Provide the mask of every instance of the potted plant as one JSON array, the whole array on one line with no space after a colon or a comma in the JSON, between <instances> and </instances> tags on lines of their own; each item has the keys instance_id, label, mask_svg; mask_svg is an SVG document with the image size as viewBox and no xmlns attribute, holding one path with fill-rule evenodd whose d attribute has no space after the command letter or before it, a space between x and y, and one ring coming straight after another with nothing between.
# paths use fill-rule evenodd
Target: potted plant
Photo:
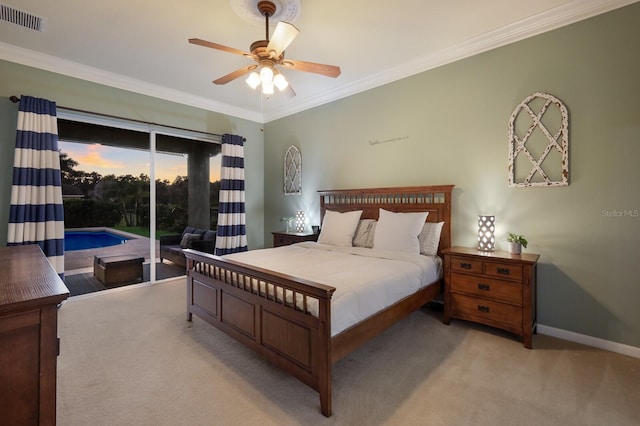
<instances>
[{"instance_id":1,"label":"potted plant","mask_svg":"<svg viewBox=\"0 0 640 426\"><path fill-rule=\"evenodd\" d=\"M295 219L295 217L282 217L281 220L281 222L285 222L286 224L286 232L289 233L292 231L293 227L293 223Z\"/></svg>"},{"instance_id":2,"label":"potted plant","mask_svg":"<svg viewBox=\"0 0 640 426\"><path fill-rule=\"evenodd\" d=\"M509 243L509 252L512 254L521 254L522 248L527 248L528 242L524 236L517 234L509 232L507 240Z\"/></svg>"}]
</instances>

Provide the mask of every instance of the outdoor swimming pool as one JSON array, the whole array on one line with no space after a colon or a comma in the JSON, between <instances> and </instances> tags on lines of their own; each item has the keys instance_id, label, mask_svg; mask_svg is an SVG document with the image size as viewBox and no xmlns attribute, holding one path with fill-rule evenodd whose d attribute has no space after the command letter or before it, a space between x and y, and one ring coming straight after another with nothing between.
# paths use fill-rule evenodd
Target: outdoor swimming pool
<instances>
[{"instance_id":1,"label":"outdoor swimming pool","mask_svg":"<svg viewBox=\"0 0 640 426\"><path fill-rule=\"evenodd\" d=\"M72 251L112 246L122 244L123 244L130 239L128 238L105 231L65 231L64 243L65 245L65 251Z\"/></svg>"}]
</instances>

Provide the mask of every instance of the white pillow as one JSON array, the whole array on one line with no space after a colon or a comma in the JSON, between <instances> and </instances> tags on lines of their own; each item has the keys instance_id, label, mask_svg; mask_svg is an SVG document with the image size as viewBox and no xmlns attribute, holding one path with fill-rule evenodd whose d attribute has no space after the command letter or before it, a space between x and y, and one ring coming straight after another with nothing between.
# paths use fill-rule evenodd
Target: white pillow
<instances>
[{"instance_id":1,"label":"white pillow","mask_svg":"<svg viewBox=\"0 0 640 426\"><path fill-rule=\"evenodd\" d=\"M363 219L360 220L355 232L353 240L353 246L356 247L373 248L373 240L375 231L376 223L375 219Z\"/></svg>"},{"instance_id":2,"label":"white pillow","mask_svg":"<svg viewBox=\"0 0 640 426\"><path fill-rule=\"evenodd\" d=\"M327 210L325 213L320 234L318 238L318 243L340 246L346 246L351 247L354 234L362 213L362 210L347 212L343 213Z\"/></svg>"},{"instance_id":3,"label":"white pillow","mask_svg":"<svg viewBox=\"0 0 640 426\"><path fill-rule=\"evenodd\" d=\"M374 248L379 249L399 251L420 254L420 247L417 235L421 232L429 212L394 213L380 208L379 213L379 217L374 236Z\"/></svg>"},{"instance_id":4,"label":"white pillow","mask_svg":"<svg viewBox=\"0 0 640 426\"><path fill-rule=\"evenodd\" d=\"M440 236L444 222L426 222L421 232L418 237L420 245L420 253L427 255L436 255L439 247Z\"/></svg>"}]
</instances>

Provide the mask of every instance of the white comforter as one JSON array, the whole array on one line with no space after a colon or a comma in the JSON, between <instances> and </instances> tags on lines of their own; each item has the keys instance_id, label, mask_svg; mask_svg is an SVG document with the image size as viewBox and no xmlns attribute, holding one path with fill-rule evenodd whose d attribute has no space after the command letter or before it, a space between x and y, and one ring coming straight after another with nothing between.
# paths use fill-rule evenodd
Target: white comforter
<instances>
[{"instance_id":1,"label":"white comforter","mask_svg":"<svg viewBox=\"0 0 640 426\"><path fill-rule=\"evenodd\" d=\"M305 242L287 246L244 252L223 256L225 258L329 285L336 288L332 300L332 337L342 331L435 281L441 276L441 261L439 257L354 247L341 247L309 242Z\"/></svg>"}]
</instances>

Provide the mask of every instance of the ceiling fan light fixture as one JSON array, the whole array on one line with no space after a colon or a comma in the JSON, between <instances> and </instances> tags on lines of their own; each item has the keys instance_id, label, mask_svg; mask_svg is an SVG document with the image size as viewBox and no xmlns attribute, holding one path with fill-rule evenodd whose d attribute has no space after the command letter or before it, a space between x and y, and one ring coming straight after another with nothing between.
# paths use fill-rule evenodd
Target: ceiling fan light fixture
<instances>
[{"instance_id":1,"label":"ceiling fan light fixture","mask_svg":"<svg viewBox=\"0 0 640 426\"><path fill-rule=\"evenodd\" d=\"M268 66L263 66L261 70L260 71L260 76L262 84L271 84L273 83L273 79L274 73L272 68Z\"/></svg>"},{"instance_id":2,"label":"ceiling fan light fixture","mask_svg":"<svg viewBox=\"0 0 640 426\"><path fill-rule=\"evenodd\" d=\"M262 93L266 95L270 95L274 94L274 86L273 82L267 82L269 83L263 82L262 85Z\"/></svg>"},{"instance_id":3,"label":"ceiling fan light fixture","mask_svg":"<svg viewBox=\"0 0 640 426\"><path fill-rule=\"evenodd\" d=\"M266 95L270 95L274 94L274 88L277 87L279 91L283 91L287 88L289 84L284 76L276 69L275 69L266 65L260 69L259 73L255 71L250 73L248 77L245 81L254 91L258 86L262 86L262 93Z\"/></svg>"},{"instance_id":4,"label":"ceiling fan light fixture","mask_svg":"<svg viewBox=\"0 0 640 426\"><path fill-rule=\"evenodd\" d=\"M274 85L281 91L282 91L287 88L288 84L289 84L283 75L279 73L278 73L274 76L273 81Z\"/></svg>"},{"instance_id":5,"label":"ceiling fan light fixture","mask_svg":"<svg viewBox=\"0 0 640 426\"><path fill-rule=\"evenodd\" d=\"M261 78L260 76L257 72L253 71L246 80L246 82L251 88L255 90L260 84L261 82Z\"/></svg>"}]
</instances>

